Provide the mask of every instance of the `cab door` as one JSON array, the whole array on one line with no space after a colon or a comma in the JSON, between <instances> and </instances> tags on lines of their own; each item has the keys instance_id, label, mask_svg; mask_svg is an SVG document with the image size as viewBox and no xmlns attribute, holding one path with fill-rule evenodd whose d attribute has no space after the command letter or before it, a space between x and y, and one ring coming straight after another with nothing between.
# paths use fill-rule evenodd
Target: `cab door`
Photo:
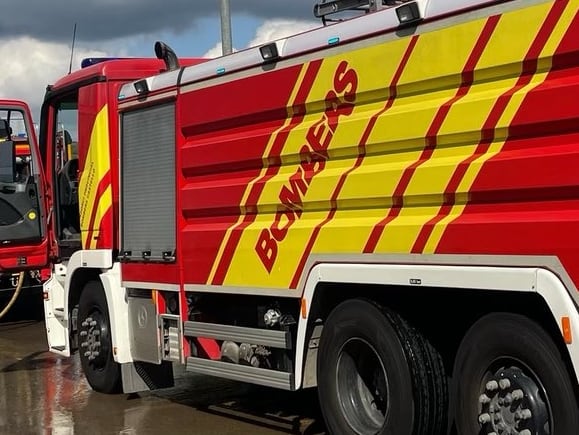
<instances>
[{"instance_id":1,"label":"cab door","mask_svg":"<svg viewBox=\"0 0 579 435\"><path fill-rule=\"evenodd\" d=\"M46 222L46 196L44 190L44 179L34 127L28 106L23 102L8 100L0 101L0 274L7 272L15 272L27 269L40 269L48 264L48 246Z\"/></svg>"}]
</instances>

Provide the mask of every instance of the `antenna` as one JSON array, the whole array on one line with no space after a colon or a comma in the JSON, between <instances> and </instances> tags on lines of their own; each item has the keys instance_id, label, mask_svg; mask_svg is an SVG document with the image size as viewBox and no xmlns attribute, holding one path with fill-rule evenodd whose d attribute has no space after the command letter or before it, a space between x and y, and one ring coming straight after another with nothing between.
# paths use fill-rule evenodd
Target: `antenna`
<instances>
[{"instance_id":1,"label":"antenna","mask_svg":"<svg viewBox=\"0 0 579 435\"><path fill-rule=\"evenodd\" d=\"M76 31L77 25L75 22L74 26L73 31L72 43L70 59L69 68L68 74L70 74L72 69L72 65L74 49L76 35Z\"/></svg>"}]
</instances>

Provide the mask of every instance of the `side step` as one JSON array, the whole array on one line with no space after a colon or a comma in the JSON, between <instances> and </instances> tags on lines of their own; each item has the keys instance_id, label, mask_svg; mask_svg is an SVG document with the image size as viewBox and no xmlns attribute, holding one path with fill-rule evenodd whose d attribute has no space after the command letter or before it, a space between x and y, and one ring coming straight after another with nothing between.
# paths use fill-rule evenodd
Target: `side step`
<instances>
[{"instance_id":1,"label":"side step","mask_svg":"<svg viewBox=\"0 0 579 435\"><path fill-rule=\"evenodd\" d=\"M219 377L287 390L293 390L293 373L256 367L228 362L194 357L187 358L186 370L192 372ZM187 321L184 325L184 336L252 344L253 345L261 345L279 349L292 349L291 334L287 331L242 327L201 322Z\"/></svg>"},{"instance_id":2,"label":"side step","mask_svg":"<svg viewBox=\"0 0 579 435\"><path fill-rule=\"evenodd\" d=\"M184 323L184 336L193 337L211 338L217 340L227 340L239 343L246 343L267 346L282 349L291 349L291 334L287 331L272 330L255 328L240 327L228 325L216 324L201 322L188 321Z\"/></svg>"},{"instance_id":3,"label":"side step","mask_svg":"<svg viewBox=\"0 0 579 435\"><path fill-rule=\"evenodd\" d=\"M186 370L192 372L234 380L243 382L247 382L270 387L287 390L293 390L293 374L269 369L265 369L219 361L210 360L194 357L187 358Z\"/></svg>"}]
</instances>

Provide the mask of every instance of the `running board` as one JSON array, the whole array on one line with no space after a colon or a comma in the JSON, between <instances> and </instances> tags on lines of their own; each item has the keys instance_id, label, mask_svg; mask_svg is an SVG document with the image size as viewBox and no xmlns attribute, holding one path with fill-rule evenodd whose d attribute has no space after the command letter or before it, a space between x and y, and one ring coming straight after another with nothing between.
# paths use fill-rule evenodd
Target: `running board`
<instances>
[{"instance_id":1,"label":"running board","mask_svg":"<svg viewBox=\"0 0 579 435\"><path fill-rule=\"evenodd\" d=\"M188 357L186 365L186 371L192 372L229 379L237 381L246 382L290 391L293 390L293 374L285 372L242 365L193 357Z\"/></svg>"},{"instance_id":2,"label":"running board","mask_svg":"<svg viewBox=\"0 0 579 435\"><path fill-rule=\"evenodd\" d=\"M200 322L188 321L184 323L184 336L193 337L209 338L217 340L226 340L238 343L246 343L258 345L262 345L282 349L291 349L291 334L287 331L242 327L228 325Z\"/></svg>"}]
</instances>

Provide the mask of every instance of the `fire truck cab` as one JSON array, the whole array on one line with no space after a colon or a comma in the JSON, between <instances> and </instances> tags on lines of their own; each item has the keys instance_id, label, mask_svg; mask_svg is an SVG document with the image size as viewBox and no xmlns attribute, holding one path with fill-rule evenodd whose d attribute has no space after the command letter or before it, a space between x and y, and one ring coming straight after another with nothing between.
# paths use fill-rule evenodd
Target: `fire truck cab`
<instances>
[{"instance_id":1,"label":"fire truck cab","mask_svg":"<svg viewBox=\"0 0 579 435\"><path fill-rule=\"evenodd\" d=\"M115 266L118 255L119 193L116 185L120 183L118 160L118 94L123 84L140 78L157 74L167 69L169 62L158 58L128 58L124 59L90 58L83 61L80 69L66 76L47 88L41 114L40 137L42 159L47 169L46 181L49 200L51 205L47 228L50 243L46 249L53 265L51 278L45 283L45 314L50 350L67 356L76 349L80 331L77 322L79 313L88 303L82 304L89 295L100 293L93 288L105 285L109 309L117 310L117 304L123 305L124 296L117 291L118 262ZM130 360L128 349L103 347L103 354L123 360ZM114 321L115 316L109 315L114 328L104 330L105 338L123 341L125 336L115 333L117 327L127 329ZM202 59L181 59L181 64L188 65L199 63ZM101 320L108 322L109 314L103 311ZM155 173L150 173L151 180L155 180ZM102 367L98 366L95 372L102 372ZM158 54L168 56L164 51Z\"/></svg>"}]
</instances>

